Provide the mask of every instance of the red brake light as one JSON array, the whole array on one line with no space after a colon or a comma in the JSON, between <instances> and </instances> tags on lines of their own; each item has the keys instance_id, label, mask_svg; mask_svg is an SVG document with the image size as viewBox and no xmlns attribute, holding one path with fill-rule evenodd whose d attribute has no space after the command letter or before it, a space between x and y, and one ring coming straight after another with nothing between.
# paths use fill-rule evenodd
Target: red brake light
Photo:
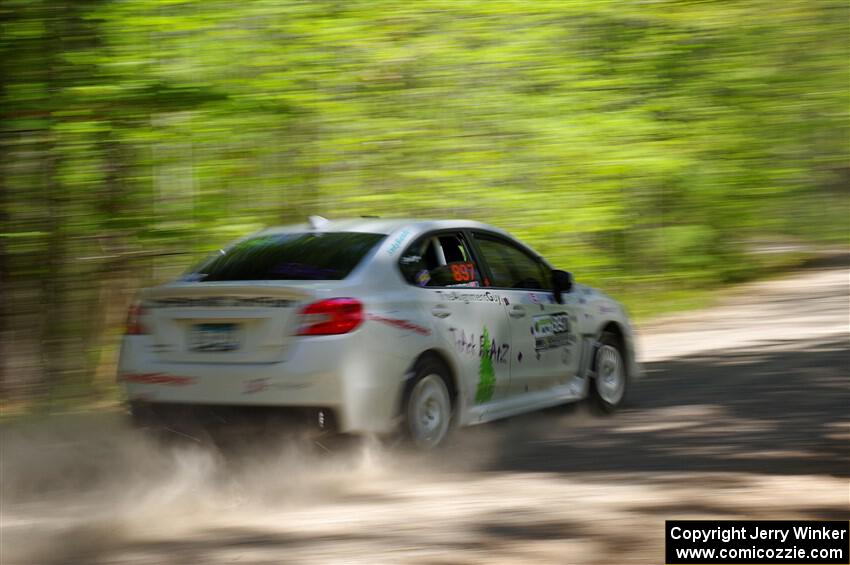
<instances>
[{"instance_id":1,"label":"red brake light","mask_svg":"<svg viewBox=\"0 0 850 565\"><path fill-rule=\"evenodd\" d=\"M129 306L126 327L126 335L142 335L148 333L147 329L142 322L142 317L147 313L140 302L136 302Z\"/></svg>"},{"instance_id":2,"label":"red brake light","mask_svg":"<svg viewBox=\"0 0 850 565\"><path fill-rule=\"evenodd\" d=\"M350 332L357 328L364 320L362 303L356 299L348 298L333 298L312 303L301 309L302 323L297 335L336 335Z\"/></svg>"}]
</instances>

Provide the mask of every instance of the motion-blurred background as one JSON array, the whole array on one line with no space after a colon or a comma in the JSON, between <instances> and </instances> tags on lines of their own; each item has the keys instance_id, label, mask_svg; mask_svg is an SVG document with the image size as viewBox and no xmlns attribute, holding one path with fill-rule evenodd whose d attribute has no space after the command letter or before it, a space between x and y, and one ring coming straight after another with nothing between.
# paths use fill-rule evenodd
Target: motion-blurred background
<instances>
[{"instance_id":1,"label":"motion-blurred background","mask_svg":"<svg viewBox=\"0 0 850 565\"><path fill-rule=\"evenodd\" d=\"M845 0L607 1L346 1L5 0L0 8L1 83L0 176L0 386L5 414L115 401L114 361L128 303L137 288L171 278L203 254L262 226L301 221L309 214L337 217L360 215L474 218L505 227L562 267L624 299L638 318L704 302L723 285L785 266L824 246L847 248L850 213L848 5Z\"/></svg>"}]
</instances>

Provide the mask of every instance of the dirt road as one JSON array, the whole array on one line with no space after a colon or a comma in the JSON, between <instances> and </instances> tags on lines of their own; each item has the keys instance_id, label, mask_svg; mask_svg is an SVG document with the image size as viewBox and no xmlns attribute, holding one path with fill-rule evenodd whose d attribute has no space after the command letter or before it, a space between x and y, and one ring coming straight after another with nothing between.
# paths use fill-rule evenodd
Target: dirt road
<instances>
[{"instance_id":1,"label":"dirt road","mask_svg":"<svg viewBox=\"0 0 850 565\"><path fill-rule=\"evenodd\" d=\"M712 309L659 321L644 329L641 348L647 376L635 386L628 408L609 418L589 416L581 405L461 431L449 449L430 457L390 454L374 446L320 456L287 444L257 457L227 462L201 448L158 449L122 426L115 416L68 417L33 426L3 430L1 519L2 563L152 564L157 563L348 563L487 564L582 563L663 563L663 522L673 518L849 519L850 510L850 273L845 258L779 279L745 286Z\"/></svg>"}]
</instances>

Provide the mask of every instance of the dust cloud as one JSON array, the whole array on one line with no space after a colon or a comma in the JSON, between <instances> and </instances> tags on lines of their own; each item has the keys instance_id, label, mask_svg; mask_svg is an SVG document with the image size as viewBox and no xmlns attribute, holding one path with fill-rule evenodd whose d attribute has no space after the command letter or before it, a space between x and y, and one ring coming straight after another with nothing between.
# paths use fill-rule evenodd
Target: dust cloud
<instances>
[{"instance_id":1,"label":"dust cloud","mask_svg":"<svg viewBox=\"0 0 850 565\"><path fill-rule=\"evenodd\" d=\"M462 473L481 469L492 463L494 450L506 438L528 434L541 425L539 418L532 416L456 434L449 447L435 454L415 453L399 445L390 445L372 439L326 442L292 434L259 440L238 450L222 452L212 444L189 441L162 442L131 426L125 414L81 413L16 424L2 429L0 533L3 537L1 563L90 563L116 549L144 541L193 538L200 532L229 532L235 527L253 527L262 532L295 526L286 522L295 514L305 510L316 515L317 523L332 524L336 507L379 501L390 491L395 498L421 491L423 485Z\"/></svg>"},{"instance_id":2,"label":"dust cloud","mask_svg":"<svg viewBox=\"0 0 850 565\"><path fill-rule=\"evenodd\" d=\"M724 453L725 469L672 464L682 458L666 453L678 447L694 462L694 430L716 429L717 418L729 416L709 408L626 410L615 420L590 417L580 405L458 431L448 447L426 456L369 442L345 444L328 452L300 439L267 440L235 456L192 443L165 446L132 429L118 415L84 414L57 418L4 430L2 460L1 562L5 565L53 564L278 563L496 563L611 562L656 562L663 543L663 519L708 518L830 517L843 506L836 493L846 490L846 478L810 474L772 475L753 469L748 461L736 466ZM652 431L651 422L686 419L699 422L683 429ZM671 439L655 448L650 443L659 432ZM775 468L775 461L764 461L760 468Z\"/></svg>"},{"instance_id":3,"label":"dust cloud","mask_svg":"<svg viewBox=\"0 0 850 565\"><path fill-rule=\"evenodd\" d=\"M282 438L278 441L267 439L247 453L225 455L211 445L194 445L189 441L166 445L129 426L122 414L80 415L54 418L3 430L0 470L2 474L2 563L67 561L69 555L102 551L139 537L180 536L205 525L213 527L242 515L258 516L268 511L322 503L345 497L358 483L371 484L414 472L399 453L394 457L376 442L363 442L328 453L306 439Z\"/></svg>"}]
</instances>

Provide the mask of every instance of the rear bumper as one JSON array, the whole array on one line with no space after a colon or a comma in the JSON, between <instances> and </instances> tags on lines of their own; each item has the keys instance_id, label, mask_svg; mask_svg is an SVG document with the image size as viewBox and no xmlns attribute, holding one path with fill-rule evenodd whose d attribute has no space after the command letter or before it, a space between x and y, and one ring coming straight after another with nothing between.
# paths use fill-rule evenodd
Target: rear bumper
<instances>
[{"instance_id":1,"label":"rear bumper","mask_svg":"<svg viewBox=\"0 0 850 565\"><path fill-rule=\"evenodd\" d=\"M387 433L396 425L397 407L406 366L402 359L369 348L367 332L360 331L352 334L295 339L290 343L286 361L275 363L172 363L158 361L146 336L127 336L123 340L118 378L124 386L131 406L183 405L213 407L212 413L221 412L226 406L234 414L237 407L302 408L308 413L321 409L334 414L338 431L345 433ZM211 410L198 408L201 413Z\"/></svg>"}]
</instances>

